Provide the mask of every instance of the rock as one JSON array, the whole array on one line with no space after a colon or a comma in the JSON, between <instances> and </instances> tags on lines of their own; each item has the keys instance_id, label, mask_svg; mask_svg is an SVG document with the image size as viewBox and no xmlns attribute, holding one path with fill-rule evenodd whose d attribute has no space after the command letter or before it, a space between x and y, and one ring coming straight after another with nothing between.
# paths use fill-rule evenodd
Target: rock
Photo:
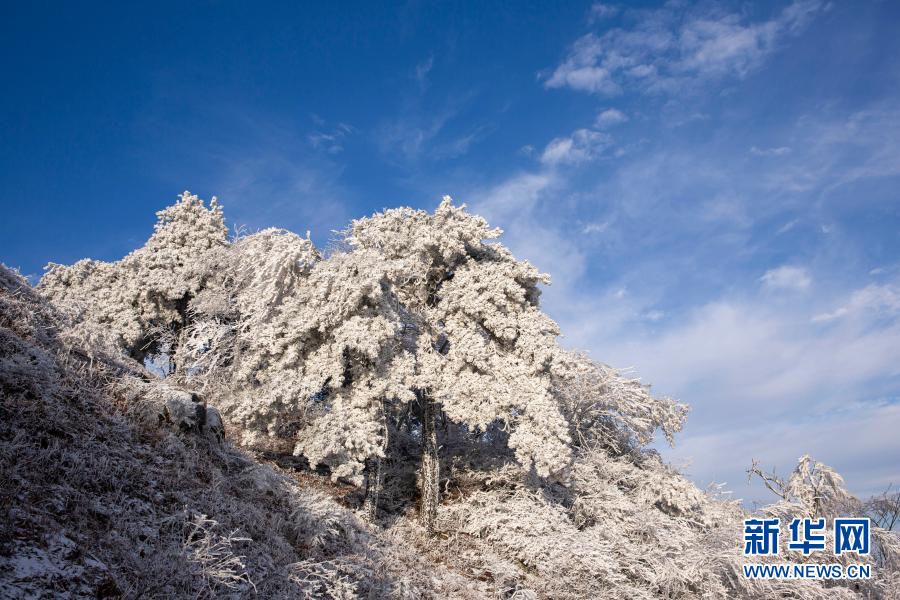
<instances>
[{"instance_id":1,"label":"rock","mask_svg":"<svg viewBox=\"0 0 900 600\"><path fill-rule=\"evenodd\" d=\"M129 414L138 421L149 427L160 426L167 426L183 433L192 433L202 435L213 441L220 442L224 441L224 422L218 410L206 404L198 393L178 389L162 381L146 382L133 379L124 387L122 396L127 403Z\"/></svg>"},{"instance_id":2,"label":"rock","mask_svg":"<svg viewBox=\"0 0 900 600\"><path fill-rule=\"evenodd\" d=\"M165 400L163 414L166 421L185 432L191 431L202 432L206 419L206 407L200 402L194 401L195 394L171 389Z\"/></svg>"},{"instance_id":3,"label":"rock","mask_svg":"<svg viewBox=\"0 0 900 600\"><path fill-rule=\"evenodd\" d=\"M205 409L205 434L212 439L218 442L224 441L225 433L224 424L221 415L217 409L208 405Z\"/></svg>"}]
</instances>

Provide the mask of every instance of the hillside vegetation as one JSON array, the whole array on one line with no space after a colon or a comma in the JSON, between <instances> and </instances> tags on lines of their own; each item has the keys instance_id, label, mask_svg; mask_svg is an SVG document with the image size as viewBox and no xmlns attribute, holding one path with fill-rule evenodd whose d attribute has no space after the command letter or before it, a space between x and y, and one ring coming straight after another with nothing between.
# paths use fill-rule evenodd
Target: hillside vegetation
<instances>
[{"instance_id":1,"label":"hillside vegetation","mask_svg":"<svg viewBox=\"0 0 900 600\"><path fill-rule=\"evenodd\" d=\"M648 387L597 361L558 346L559 327L540 309L540 288L549 278L496 242L501 232L447 199L432 213L399 208L354 221L326 253L306 238L275 228L231 239L220 206L188 194L160 213L155 232L145 245L116 263L83 260L71 266L52 265L36 288L0 264L0 597L528 598L893 598L900 587L900 543L894 533L873 529L872 580L853 582L753 581L741 574L744 508L714 490L700 490L647 447L658 434L673 442L687 415L686 405L652 396ZM765 513L783 518L857 516L862 508L833 470L805 456ZM785 552L781 562L858 562L857 557Z\"/></svg>"}]
</instances>

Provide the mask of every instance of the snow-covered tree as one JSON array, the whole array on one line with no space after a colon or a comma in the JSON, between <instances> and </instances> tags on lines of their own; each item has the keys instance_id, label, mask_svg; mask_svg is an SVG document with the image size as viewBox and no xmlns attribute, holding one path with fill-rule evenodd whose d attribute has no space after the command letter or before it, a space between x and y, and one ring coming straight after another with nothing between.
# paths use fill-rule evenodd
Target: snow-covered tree
<instances>
[{"instance_id":1,"label":"snow-covered tree","mask_svg":"<svg viewBox=\"0 0 900 600\"><path fill-rule=\"evenodd\" d=\"M387 265L377 254L364 252L337 253L322 261L310 242L285 232L267 231L247 238L234 245L240 272L253 275L238 281L235 295L241 315L237 333L234 400L224 406L228 414L242 425L247 443L259 442L261 435L295 440L295 452L332 468L332 474L361 484L366 459L384 454L383 403L388 399L413 400L407 381L409 367L402 350L402 320L385 271ZM266 254L267 246L281 244L282 254ZM260 274L280 273L274 280Z\"/></svg>"},{"instance_id":2,"label":"snow-covered tree","mask_svg":"<svg viewBox=\"0 0 900 600\"><path fill-rule=\"evenodd\" d=\"M149 352L158 351L159 342L175 344L188 320L188 309L192 299L217 277L216 270L210 268L214 256L226 247L228 233L221 208L214 197L208 209L196 195L184 192L176 204L158 212L154 232L145 245L117 262L110 263L86 259L69 266L50 264L38 287L41 293L58 305L78 315L80 321L101 327L88 327L83 329L87 336L108 332L119 349L140 360Z\"/></svg>"},{"instance_id":3,"label":"snow-covered tree","mask_svg":"<svg viewBox=\"0 0 900 600\"><path fill-rule=\"evenodd\" d=\"M390 433L401 412L412 409L422 450L420 477L423 521L428 529L434 525L440 465L435 419L441 415L478 431L500 422L511 431L508 440L522 465L544 477L564 477L570 458L569 424L553 391L554 380L574 373L567 355L557 346L558 326L538 308L538 283L548 280L527 262L517 261L508 250L493 241L500 233L446 198L434 213L405 209L392 210L353 222L346 234L345 248L324 259L309 242L285 232L266 231L238 241L232 248L235 270L233 290L240 316L235 354L236 395L223 409L247 431L245 442L256 442L259 434L296 437L295 452L331 467L333 476L367 484L370 503L380 487L380 470Z\"/></svg>"},{"instance_id":4,"label":"snow-covered tree","mask_svg":"<svg viewBox=\"0 0 900 600\"><path fill-rule=\"evenodd\" d=\"M782 522L790 523L794 519L815 519L824 518L830 523L835 517L858 517L865 514L865 507L862 501L847 490L843 477L831 467L815 460L809 455L802 455L790 475L785 479L772 472L765 472L755 460L748 471L749 477L758 477L777 498L775 502L760 509L768 516L780 518ZM880 574L879 580L863 582L870 597L889 597L879 595L887 579L893 579L894 591L900 580L900 540L895 532L882 528L876 520L871 527L871 551L868 556L848 555L834 556L830 554L806 557L798 552L791 553L796 561L836 561L845 564L863 562L874 565L875 572ZM826 547L832 547L834 531L829 528L826 532Z\"/></svg>"},{"instance_id":5,"label":"snow-covered tree","mask_svg":"<svg viewBox=\"0 0 900 600\"><path fill-rule=\"evenodd\" d=\"M400 428L419 445L421 516L427 530L434 528L441 471L438 449L450 423L475 436L496 430L489 440L510 447L521 467L540 477L567 482L572 459L573 435L603 437L612 445L617 436L646 443L659 426L669 435L679 428L684 414L676 405L651 398L646 389L558 346L559 326L539 308L540 286L550 279L496 241L502 232L445 197L434 213L406 208L389 210L352 222L336 250L326 257L307 238L273 228L229 242L221 209L214 200L209 209L187 191L175 205L160 212L156 230L145 246L113 264L86 260L67 268L53 264L39 286L44 294L59 304L82 310L81 320L113 330L122 349L141 359L148 349L167 348L177 367L175 376L212 395L245 444L289 444L294 452L331 469L332 476L365 486L369 510L374 513L382 475L382 462ZM600 397L616 400L606 408L592 400L604 384Z\"/></svg>"},{"instance_id":6,"label":"snow-covered tree","mask_svg":"<svg viewBox=\"0 0 900 600\"><path fill-rule=\"evenodd\" d=\"M435 419L441 411L452 421L483 430L499 420L512 431L508 441L521 464L544 477L564 475L570 460L568 425L552 392L552 374L561 367L557 325L538 308L539 284L550 280L527 262L518 260L495 240L501 232L445 197L434 213L398 208L352 222L346 239L355 252L374 252L397 267L390 270L391 286L402 308L403 324L413 359L411 385L421 404L423 457L420 475L423 521L427 529L433 527L437 500L439 472Z\"/></svg>"}]
</instances>

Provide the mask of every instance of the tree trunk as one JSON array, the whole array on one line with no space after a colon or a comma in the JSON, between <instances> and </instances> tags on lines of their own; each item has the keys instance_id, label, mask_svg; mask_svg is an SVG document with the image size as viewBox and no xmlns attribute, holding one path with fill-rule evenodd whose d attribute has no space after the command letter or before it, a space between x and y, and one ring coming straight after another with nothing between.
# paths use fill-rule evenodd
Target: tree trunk
<instances>
[{"instance_id":1,"label":"tree trunk","mask_svg":"<svg viewBox=\"0 0 900 600\"><path fill-rule=\"evenodd\" d=\"M379 496L382 487L383 477L381 462L383 460L379 457L373 457L366 460L366 466L365 495L363 507L365 518L370 522L375 522L377 516Z\"/></svg>"},{"instance_id":2,"label":"tree trunk","mask_svg":"<svg viewBox=\"0 0 900 600\"><path fill-rule=\"evenodd\" d=\"M169 376L182 374L184 366L177 361L176 357L178 352L183 348L185 333L188 327L190 321L188 311L188 307L192 297L191 293L187 293L180 299L176 303L175 307L179 315L179 320L172 325L172 335L169 350L170 369Z\"/></svg>"},{"instance_id":3,"label":"tree trunk","mask_svg":"<svg viewBox=\"0 0 900 600\"><path fill-rule=\"evenodd\" d=\"M390 426L388 422L386 401L382 400L383 431L382 450L382 456L374 456L368 458L365 463L365 492L363 505L364 515L368 521L374 523L377 517L379 498L383 485L384 472L382 468L382 458L388 450Z\"/></svg>"},{"instance_id":4,"label":"tree trunk","mask_svg":"<svg viewBox=\"0 0 900 600\"><path fill-rule=\"evenodd\" d=\"M421 492L421 501L420 522L429 535L433 534L439 499L439 475L440 469L435 421L436 405L426 397L423 401L423 448L420 478Z\"/></svg>"}]
</instances>

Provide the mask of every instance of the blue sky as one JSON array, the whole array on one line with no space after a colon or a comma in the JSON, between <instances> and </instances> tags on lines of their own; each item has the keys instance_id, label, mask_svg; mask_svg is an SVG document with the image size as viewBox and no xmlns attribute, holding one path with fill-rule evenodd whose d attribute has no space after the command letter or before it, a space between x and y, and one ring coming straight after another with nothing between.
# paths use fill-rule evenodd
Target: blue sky
<instances>
[{"instance_id":1,"label":"blue sky","mask_svg":"<svg viewBox=\"0 0 900 600\"><path fill-rule=\"evenodd\" d=\"M409 4L388 9L377 3L322 7L221 2L125 7L5 2L0 12L1 77L0 260L36 277L48 261L70 263L82 257L116 260L146 240L156 212L183 190L219 198L231 223L251 230L272 225L307 231L322 245L352 218L401 204L431 209L448 193L506 230L505 243L554 277L544 296L545 307L563 326L565 342L617 367L630 367L657 391L693 405L687 428L667 456L700 483L726 482L736 496L751 500L765 497L743 474L753 457L785 474L804 451L841 470L852 490L865 496L900 481L900 41L900 7L895 3L799 1L766 3L631 3Z\"/></svg>"}]
</instances>

